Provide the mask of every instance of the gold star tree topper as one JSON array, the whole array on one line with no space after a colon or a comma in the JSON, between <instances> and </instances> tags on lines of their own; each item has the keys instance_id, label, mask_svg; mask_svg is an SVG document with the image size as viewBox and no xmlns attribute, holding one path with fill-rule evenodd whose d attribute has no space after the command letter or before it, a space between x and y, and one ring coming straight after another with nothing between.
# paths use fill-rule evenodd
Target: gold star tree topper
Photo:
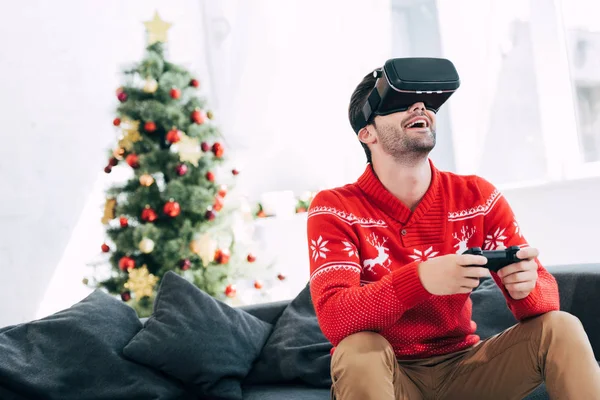
<instances>
[{"instance_id":1,"label":"gold star tree topper","mask_svg":"<svg viewBox=\"0 0 600 400\"><path fill-rule=\"evenodd\" d=\"M153 19L150 21L145 21L144 24L146 26L148 46L157 42L167 43L167 32L170 28L173 25L161 19L157 11L155 11Z\"/></svg>"},{"instance_id":2,"label":"gold star tree topper","mask_svg":"<svg viewBox=\"0 0 600 400\"><path fill-rule=\"evenodd\" d=\"M146 264L139 268L131 268L128 270L129 274L129 280L123 285L132 292L137 299L141 299L143 297L151 297L155 286L159 279L159 278L149 273Z\"/></svg>"}]
</instances>

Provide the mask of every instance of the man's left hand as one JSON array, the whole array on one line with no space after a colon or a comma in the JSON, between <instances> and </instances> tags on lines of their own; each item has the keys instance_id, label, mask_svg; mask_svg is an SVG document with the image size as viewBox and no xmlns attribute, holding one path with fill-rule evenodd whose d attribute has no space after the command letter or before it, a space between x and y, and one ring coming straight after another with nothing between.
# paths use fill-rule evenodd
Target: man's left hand
<instances>
[{"instance_id":1,"label":"man's left hand","mask_svg":"<svg viewBox=\"0 0 600 400\"><path fill-rule=\"evenodd\" d=\"M538 276L538 266L535 259L539 254L538 249L527 247L519 250L516 256L523 261L512 264L501 269L498 274L511 297L516 300L522 299L528 296L535 287Z\"/></svg>"}]
</instances>

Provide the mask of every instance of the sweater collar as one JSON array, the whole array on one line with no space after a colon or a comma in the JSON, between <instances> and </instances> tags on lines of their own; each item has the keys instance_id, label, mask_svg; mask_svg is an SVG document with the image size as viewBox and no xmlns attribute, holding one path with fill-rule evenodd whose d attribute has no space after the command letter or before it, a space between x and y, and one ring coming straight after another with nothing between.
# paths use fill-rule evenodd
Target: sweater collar
<instances>
[{"instance_id":1,"label":"sweater collar","mask_svg":"<svg viewBox=\"0 0 600 400\"><path fill-rule=\"evenodd\" d=\"M357 183L361 190L369 197L372 202L384 212L402 224L406 224L417 220L423 216L431 207L438 195L439 191L440 181L439 172L430 159L429 162L432 173L432 179L429 187L422 199L412 213L409 208L390 192L388 191L375 174L371 164L368 164L364 172L359 178Z\"/></svg>"}]
</instances>

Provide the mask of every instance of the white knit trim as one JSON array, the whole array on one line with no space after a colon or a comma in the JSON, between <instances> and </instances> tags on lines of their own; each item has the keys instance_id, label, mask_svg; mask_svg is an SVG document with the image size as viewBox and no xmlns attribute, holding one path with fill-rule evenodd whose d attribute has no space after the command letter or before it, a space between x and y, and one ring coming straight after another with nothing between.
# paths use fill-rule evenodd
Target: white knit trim
<instances>
[{"instance_id":1,"label":"white knit trim","mask_svg":"<svg viewBox=\"0 0 600 400\"><path fill-rule=\"evenodd\" d=\"M358 217L353 214L337 209L333 207L319 206L314 206L309 210L307 219L308 218L319 215L332 215L349 225L359 224L363 226L372 226L387 227L387 223L383 220L377 220L370 218Z\"/></svg>"},{"instance_id":2,"label":"white knit trim","mask_svg":"<svg viewBox=\"0 0 600 400\"><path fill-rule=\"evenodd\" d=\"M448 221L457 221L469 219L481 215L485 215L489 213L493 208L499 198L503 196L497 189L494 190L486 201L485 204L465 210L454 212L448 212Z\"/></svg>"},{"instance_id":3,"label":"white knit trim","mask_svg":"<svg viewBox=\"0 0 600 400\"><path fill-rule=\"evenodd\" d=\"M358 263L350 262L339 261L337 262L330 262L322 265L312 273L310 277L310 281L311 281L320 275L327 272L334 271L344 270L349 271L355 271L360 274L362 271L362 269Z\"/></svg>"}]
</instances>

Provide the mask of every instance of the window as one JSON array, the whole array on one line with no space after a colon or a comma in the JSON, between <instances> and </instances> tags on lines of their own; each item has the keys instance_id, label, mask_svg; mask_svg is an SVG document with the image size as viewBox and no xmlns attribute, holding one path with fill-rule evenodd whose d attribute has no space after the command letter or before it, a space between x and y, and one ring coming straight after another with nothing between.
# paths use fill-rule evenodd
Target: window
<instances>
[{"instance_id":1,"label":"window","mask_svg":"<svg viewBox=\"0 0 600 400\"><path fill-rule=\"evenodd\" d=\"M595 0L571 0L567 2L563 0L561 11L563 17L570 71L570 76L575 94L577 121L578 142L579 150L583 163L587 164L600 162L600 21L597 17L600 8Z\"/></svg>"},{"instance_id":2,"label":"window","mask_svg":"<svg viewBox=\"0 0 600 400\"><path fill-rule=\"evenodd\" d=\"M461 77L461 87L440 111L438 127L438 144L447 139L437 154L455 172L467 174L474 173L485 177L502 187L520 186L600 174L600 23L594 11L597 0L512 0L482 0L475 2L442 2L431 0L392 0L393 57L423 56L446 57L455 64Z\"/></svg>"}]
</instances>

